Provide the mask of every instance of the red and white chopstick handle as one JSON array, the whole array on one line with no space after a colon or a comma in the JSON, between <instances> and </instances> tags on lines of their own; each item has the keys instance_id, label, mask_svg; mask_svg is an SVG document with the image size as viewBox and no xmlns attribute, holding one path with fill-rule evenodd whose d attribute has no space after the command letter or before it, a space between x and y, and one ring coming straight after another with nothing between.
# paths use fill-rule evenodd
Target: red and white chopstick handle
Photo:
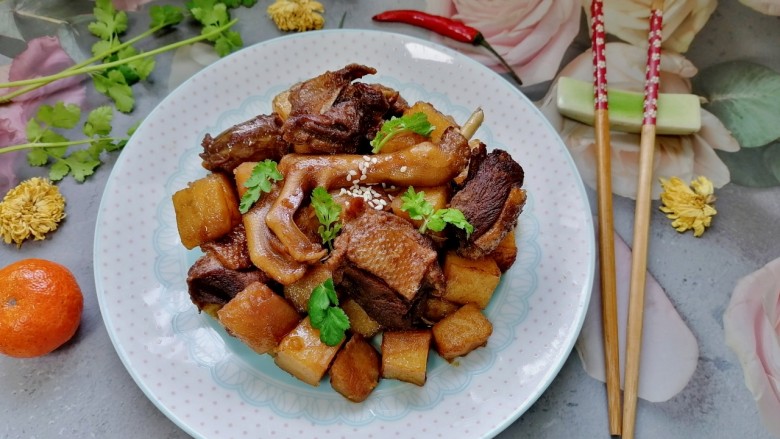
<instances>
[{"instance_id":1,"label":"red and white chopstick handle","mask_svg":"<svg viewBox=\"0 0 780 439\"><path fill-rule=\"evenodd\" d=\"M643 125L655 125L657 116L657 102L659 91L659 83L662 34L663 10L659 9L652 9L650 19L650 28L648 40L648 54L646 72L645 87L644 91L645 95L643 113Z\"/></svg>"},{"instance_id":2,"label":"red and white chopstick handle","mask_svg":"<svg viewBox=\"0 0 780 439\"><path fill-rule=\"evenodd\" d=\"M607 90L607 74L606 61L605 38L605 31L603 9L603 2L600 0L594 0L591 4L592 28L592 56L594 72L594 110L606 110L608 107Z\"/></svg>"}]
</instances>

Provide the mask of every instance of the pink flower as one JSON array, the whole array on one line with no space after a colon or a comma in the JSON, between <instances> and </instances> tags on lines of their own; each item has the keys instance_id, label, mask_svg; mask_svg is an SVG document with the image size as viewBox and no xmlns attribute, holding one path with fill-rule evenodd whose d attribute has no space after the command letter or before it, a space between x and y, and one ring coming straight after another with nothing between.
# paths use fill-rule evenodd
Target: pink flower
<instances>
[{"instance_id":1,"label":"pink flower","mask_svg":"<svg viewBox=\"0 0 780 439\"><path fill-rule=\"evenodd\" d=\"M45 86L16 97L9 103L0 105L0 147L12 145L26 142L26 124L41 104L52 104L58 101L83 105L85 98L85 88L82 83L83 77L72 77L53 82ZM10 66L0 67L0 82L14 81L54 74L74 64L73 61L61 47L58 39L54 37L39 37L28 42L27 49L14 58ZM0 154L0 192L4 193L15 184L14 165L18 153Z\"/></svg>"},{"instance_id":2,"label":"pink flower","mask_svg":"<svg viewBox=\"0 0 780 439\"><path fill-rule=\"evenodd\" d=\"M695 36L704 26L717 6L717 0L666 0L663 13L663 40L662 47L682 53L686 52ZM648 22L651 0L623 0L617 1L604 2L604 12L607 33L614 35L626 42L639 46L645 45L647 41L649 28ZM582 4L586 6L586 12L590 21L589 0L583 0Z\"/></svg>"},{"instance_id":3,"label":"pink flower","mask_svg":"<svg viewBox=\"0 0 780 439\"><path fill-rule=\"evenodd\" d=\"M574 0L560 0L552 1L536 0L520 2L513 0L427 0L427 12L456 19L479 30L491 45L513 68L523 80L524 84L529 85L552 79L559 67L565 52L579 31L581 12L580 3ZM455 48L467 54L498 71L504 71L495 57L480 46L470 46L445 39L438 39L443 43Z\"/></svg>"},{"instance_id":4,"label":"pink flower","mask_svg":"<svg viewBox=\"0 0 780 439\"><path fill-rule=\"evenodd\" d=\"M717 189L730 181L729 170L716 154L715 149L732 152L738 150L740 146L730 133L714 115L701 109L702 127L700 131L691 135L671 136L657 136L653 171L654 179L652 197L658 199L661 192L659 177L667 178L677 176L686 182L702 175L708 177ZM572 155L585 182L591 187L596 188L596 148L593 127L562 117L556 107L557 88L555 84L539 104L540 108L560 134ZM646 49L622 43L608 43L607 48L607 68L610 87L641 92L644 84ZM611 157L614 194L635 199L639 158L639 134L611 132ZM681 55L674 53L663 53L661 61L661 72L660 91L664 93L691 93L689 78L697 74L697 69ZM560 75L592 82L592 56L589 50L576 58L561 71Z\"/></svg>"},{"instance_id":5,"label":"pink flower","mask_svg":"<svg viewBox=\"0 0 780 439\"><path fill-rule=\"evenodd\" d=\"M150 2L152 0L113 0L112 2L115 8L119 10L130 11L138 11L139 7L145 4Z\"/></svg>"},{"instance_id":6,"label":"pink flower","mask_svg":"<svg viewBox=\"0 0 780 439\"><path fill-rule=\"evenodd\" d=\"M780 362L780 258L772 261L762 268L738 281L732 295L730 303L724 315L724 326L726 343L737 355L742 365L746 384L753 395L764 423L769 431L775 435L780 436Z\"/></svg>"},{"instance_id":7,"label":"pink flower","mask_svg":"<svg viewBox=\"0 0 780 439\"><path fill-rule=\"evenodd\" d=\"M741 3L755 10L764 14L776 16L780 16L780 0L740 0Z\"/></svg>"}]
</instances>

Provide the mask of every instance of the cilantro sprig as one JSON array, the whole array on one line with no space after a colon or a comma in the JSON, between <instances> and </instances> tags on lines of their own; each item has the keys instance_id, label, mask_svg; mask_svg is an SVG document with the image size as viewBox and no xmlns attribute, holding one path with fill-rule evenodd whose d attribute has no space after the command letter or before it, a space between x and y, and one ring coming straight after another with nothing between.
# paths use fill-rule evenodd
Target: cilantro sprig
<instances>
[{"instance_id":1,"label":"cilantro sprig","mask_svg":"<svg viewBox=\"0 0 780 439\"><path fill-rule=\"evenodd\" d=\"M57 130L67 130L75 128L81 118L81 109L78 105L58 102L54 105L42 105L34 116L28 122L26 127L27 143L0 148L0 154L17 150L30 149L27 156L28 163L32 166L43 166L50 165L49 178L54 181L61 180L69 174L78 182L84 182L102 162L102 153L116 151L124 147L135 128L128 131L128 138L119 138L109 137L112 130L113 110L109 105L96 108L89 113L82 127L82 131L86 138L74 141L69 140ZM84 148L73 151L68 148L77 145L88 145Z\"/></svg>"},{"instance_id":2,"label":"cilantro sprig","mask_svg":"<svg viewBox=\"0 0 780 439\"><path fill-rule=\"evenodd\" d=\"M345 337L346 330L350 329L350 322L348 317L344 311L339 306L339 301L337 296L332 278L330 278L314 288L307 305L311 326L320 330L320 340L328 346L337 346Z\"/></svg>"},{"instance_id":3,"label":"cilantro sprig","mask_svg":"<svg viewBox=\"0 0 780 439\"><path fill-rule=\"evenodd\" d=\"M221 26L212 28L198 36L166 45L146 52L134 52L135 49L128 49L129 43L137 41L142 35L148 35L149 31L124 43L114 46L103 53L55 74L11 82L0 83L0 88L23 87L16 91L0 96L0 104L8 102L15 97L52 82L60 79L85 74L94 76L105 76L102 83L96 84L96 88L105 90L104 94L126 100L131 99L127 89L127 78L121 71L117 72L122 78L115 73L111 74L117 68L124 65L133 65L138 67L137 73L140 80L148 75L150 64L143 64L143 60L171 50L203 40L208 40L230 29L239 20L233 19ZM98 61L103 60L112 53L127 50L121 57L117 54L117 59L112 61L104 61L99 64L92 64ZM130 102L123 102L116 108L121 111L128 106ZM160 30L161 22L155 29Z\"/></svg>"},{"instance_id":4,"label":"cilantro sprig","mask_svg":"<svg viewBox=\"0 0 780 439\"><path fill-rule=\"evenodd\" d=\"M269 159L267 159L262 162L257 163L253 169L249 178L243 183L247 190L241 198L239 206L240 213L246 213L259 199L262 193L267 193L271 191L274 182L282 180L284 176L277 170L277 163Z\"/></svg>"},{"instance_id":5,"label":"cilantro sprig","mask_svg":"<svg viewBox=\"0 0 780 439\"><path fill-rule=\"evenodd\" d=\"M371 144L373 153L378 153L387 142L396 135L406 131L410 131L428 137L435 128L429 121L425 113L418 112L400 117L394 117L384 123L374 138L370 143Z\"/></svg>"},{"instance_id":6,"label":"cilantro sprig","mask_svg":"<svg viewBox=\"0 0 780 439\"><path fill-rule=\"evenodd\" d=\"M402 203L401 209L409 214L410 218L414 220L423 220L418 230L423 234L429 229L433 231L442 231L448 223L465 231L468 237L473 231L473 227L466 219L462 211L454 208L447 208L435 210L433 206L424 198L426 194L422 191L416 192L411 185L401 197Z\"/></svg>"},{"instance_id":7,"label":"cilantro sprig","mask_svg":"<svg viewBox=\"0 0 780 439\"><path fill-rule=\"evenodd\" d=\"M232 30L225 30L217 33L210 34L214 29L221 28L230 21L230 14L229 9L241 6L252 7L256 2L256 0L191 0L186 3L186 6L193 18L202 25L202 34L210 33L208 41L212 42L217 53L221 56L225 56L243 47L243 41L240 33Z\"/></svg>"},{"instance_id":8,"label":"cilantro sprig","mask_svg":"<svg viewBox=\"0 0 780 439\"><path fill-rule=\"evenodd\" d=\"M340 216L342 209L340 205L336 203L328 192L322 187L317 186L312 192L311 199L311 204L320 223L318 228L318 232L321 237L323 244L327 245L331 251L333 248L333 241L342 227L340 220Z\"/></svg>"}]
</instances>

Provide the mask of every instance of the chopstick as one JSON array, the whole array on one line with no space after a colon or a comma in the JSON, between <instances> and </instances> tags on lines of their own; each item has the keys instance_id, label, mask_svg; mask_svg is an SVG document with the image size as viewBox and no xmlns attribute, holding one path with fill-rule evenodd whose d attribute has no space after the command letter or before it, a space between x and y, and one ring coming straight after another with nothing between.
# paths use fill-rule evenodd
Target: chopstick
<instances>
[{"instance_id":1,"label":"chopstick","mask_svg":"<svg viewBox=\"0 0 780 439\"><path fill-rule=\"evenodd\" d=\"M610 129L608 109L607 79L605 37L602 0L593 0L591 4L592 28L592 48L594 72L594 86L595 140L597 148L597 182L599 255L603 337L604 343L609 429L611 435L621 435L621 418L619 348L617 314L613 210L612 202Z\"/></svg>"},{"instance_id":2,"label":"chopstick","mask_svg":"<svg viewBox=\"0 0 780 439\"><path fill-rule=\"evenodd\" d=\"M651 4L644 106L643 123L640 140L640 156L634 227L627 330L622 434L624 438L633 439L635 428L640 355L641 351L649 228L653 157L655 146L657 99L658 95L663 7L664 0L653 0Z\"/></svg>"}]
</instances>

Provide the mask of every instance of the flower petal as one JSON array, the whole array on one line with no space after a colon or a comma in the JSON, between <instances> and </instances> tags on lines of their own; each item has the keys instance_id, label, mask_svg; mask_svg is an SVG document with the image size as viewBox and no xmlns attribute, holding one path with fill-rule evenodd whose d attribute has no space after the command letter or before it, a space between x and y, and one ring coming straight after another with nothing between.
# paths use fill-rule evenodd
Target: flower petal
<instances>
[{"instance_id":1,"label":"flower petal","mask_svg":"<svg viewBox=\"0 0 780 439\"><path fill-rule=\"evenodd\" d=\"M638 397L653 402L666 401L678 393L686 386L696 369L699 350L695 337L676 311L663 290L649 272L646 279L645 303ZM595 379L605 381L605 367L602 324L600 283L597 271L589 308L576 347L586 372ZM621 378L624 370L626 330L630 273L631 252L627 244L615 233L616 276Z\"/></svg>"},{"instance_id":2,"label":"flower petal","mask_svg":"<svg viewBox=\"0 0 780 439\"><path fill-rule=\"evenodd\" d=\"M780 332L780 257L770 262L762 268L739 280L732 294L731 300L724 316L725 343L736 353L742 365L746 385L753 395L763 422L769 431L775 435L780 436L780 419L777 415L780 411Z\"/></svg>"}]
</instances>

